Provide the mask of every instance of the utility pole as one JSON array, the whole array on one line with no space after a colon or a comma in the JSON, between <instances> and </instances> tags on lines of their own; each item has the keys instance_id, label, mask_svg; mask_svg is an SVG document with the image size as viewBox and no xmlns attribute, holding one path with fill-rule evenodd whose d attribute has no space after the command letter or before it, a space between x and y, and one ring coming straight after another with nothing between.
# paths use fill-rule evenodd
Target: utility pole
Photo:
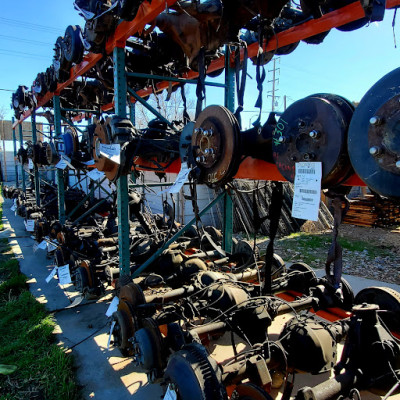
<instances>
[{"instance_id":1,"label":"utility pole","mask_svg":"<svg viewBox=\"0 0 400 400\"><path fill-rule=\"evenodd\" d=\"M279 78L276 78L277 73L279 73L281 69L276 67L277 61L280 63L280 59L279 57L273 59L273 68L272 70L268 70L268 72L272 72L273 75L272 80L269 80L268 83L272 83L272 90L271 90L267 92L272 94L267 96L272 98L272 104L271 111L273 112L275 109L275 102L276 98L278 98L281 96L276 96L276 92L278 89L276 88L276 84L279 83Z\"/></svg>"}]
</instances>

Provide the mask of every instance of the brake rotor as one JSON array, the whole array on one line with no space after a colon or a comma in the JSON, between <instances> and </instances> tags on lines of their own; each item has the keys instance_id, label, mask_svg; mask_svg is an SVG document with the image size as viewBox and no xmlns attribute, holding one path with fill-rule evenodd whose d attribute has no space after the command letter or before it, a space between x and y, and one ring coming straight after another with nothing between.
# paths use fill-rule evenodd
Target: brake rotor
<instances>
[{"instance_id":1,"label":"brake rotor","mask_svg":"<svg viewBox=\"0 0 400 400\"><path fill-rule=\"evenodd\" d=\"M133 307L137 307L138 305L145 304L146 302L145 297L143 292L139 286L133 283L128 283L130 284L125 285L120 288L120 292L119 296L120 300L126 301L128 303Z\"/></svg>"},{"instance_id":2,"label":"brake rotor","mask_svg":"<svg viewBox=\"0 0 400 400\"><path fill-rule=\"evenodd\" d=\"M360 102L354 114L349 131L348 145L351 162L357 174L372 190L384 196L399 198L400 194L400 86L400 68L398 68L383 77L366 93Z\"/></svg>"},{"instance_id":3,"label":"brake rotor","mask_svg":"<svg viewBox=\"0 0 400 400\"><path fill-rule=\"evenodd\" d=\"M231 398L239 400L272 400L272 398L265 390L258 386L252 383L248 382L248 383L239 384L235 389L233 393Z\"/></svg>"},{"instance_id":4,"label":"brake rotor","mask_svg":"<svg viewBox=\"0 0 400 400\"><path fill-rule=\"evenodd\" d=\"M191 142L193 155L197 166L200 170L199 180L204 183L210 186L220 186L230 181L237 172L241 160L240 143L240 130L239 125L235 117L229 110L222 106L212 105L204 109L200 114L195 124Z\"/></svg>"},{"instance_id":5,"label":"brake rotor","mask_svg":"<svg viewBox=\"0 0 400 400\"><path fill-rule=\"evenodd\" d=\"M65 128L64 132L61 137L62 139L63 146L62 153L67 156L69 157L73 155L79 148L79 141L77 131L75 128L69 126Z\"/></svg>"},{"instance_id":6,"label":"brake rotor","mask_svg":"<svg viewBox=\"0 0 400 400\"><path fill-rule=\"evenodd\" d=\"M294 182L295 174L295 163L300 162L322 162L322 187L324 188L336 186L343 182L352 172L347 150L347 132L353 112L351 103L342 97L330 94L316 94L298 101L291 105L282 115L277 124L273 137L273 157L280 173L290 182Z\"/></svg>"},{"instance_id":7,"label":"brake rotor","mask_svg":"<svg viewBox=\"0 0 400 400\"><path fill-rule=\"evenodd\" d=\"M54 142L50 142L46 148L46 158L49 165L53 165L57 164L60 158L59 157Z\"/></svg>"},{"instance_id":8,"label":"brake rotor","mask_svg":"<svg viewBox=\"0 0 400 400\"><path fill-rule=\"evenodd\" d=\"M356 296L354 302L357 305L365 303L378 305L380 310L385 311L379 314L380 317L391 331L400 332L400 293L393 289L386 287L369 287L360 291Z\"/></svg>"},{"instance_id":9,"label":"brake rotor","mask_svg":"<svg viewBox=\"0 0 400 400\"><path fill-rule=\"evenodd\" d=\"M128 304L122 301L120 301L118 306L118 310L112 314L112 318L115 324L113 331L114 344L118 347L120 351L123 356L130 356L134 355L133 344L128 340L133 337L134 333L137 328L132 317L130 309Z\"/></svg>"},{"instance_id":10,"label":"brake rotor","mask_svg":"<svg viewBox=\"0 0 400 400\"><path fill-rule=\"evenodd\" d=\"M95 163L97 169L104 172L108 179L113 180L118 173L119 165L116 163L105 157L100 154L100 144L110 144L106 129L104 124L99 123L96 127L94 134L93 147L93 159Z\"/></svg>"}]
</instances>

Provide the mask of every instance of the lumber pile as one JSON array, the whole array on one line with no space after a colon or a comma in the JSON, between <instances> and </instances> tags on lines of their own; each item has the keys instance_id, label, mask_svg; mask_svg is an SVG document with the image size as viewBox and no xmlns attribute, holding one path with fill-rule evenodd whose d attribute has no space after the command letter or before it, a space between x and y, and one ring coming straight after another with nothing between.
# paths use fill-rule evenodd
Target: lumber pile
<instances>
[{"instance_id":1,"label":"lumber pile","mask_svg":"<svg viewBox=\"0 0 400 400\"><path fill-rule=\"evenodd\" d=\"M369 227L388 227L400 224L400 204L397 204L390 200L371 195L366 195L362 197L357 197L351 200L350 201L350 207L343 221L344 223Z\"/></svg>"}]
</instances>

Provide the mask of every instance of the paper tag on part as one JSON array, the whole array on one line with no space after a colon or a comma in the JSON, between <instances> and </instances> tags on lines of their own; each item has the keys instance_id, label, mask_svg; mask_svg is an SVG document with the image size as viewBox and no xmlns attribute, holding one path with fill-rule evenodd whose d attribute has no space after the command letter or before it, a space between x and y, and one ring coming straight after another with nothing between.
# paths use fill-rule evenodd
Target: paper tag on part
<instances>
[{"instance_id":1,"label":"paper tag on part","mask_svg":"<svg viewBox=\"0 0 400 400\"><path fill-rule=\"evenodd\" d=\"M113 313L117 311L118 306L119 302L119 298L118 297L114 297L108 308L106 312L106 316L108 317L112 316Z\"/></svg>"},{"instance_id":2,"label":"paper tag on part","mask_svg":"<svg viewBox=\"0 0 400 400\"><path fill-rule=\"evenodd\" d=\"M16 211L16 208L14 204L10 209L12 211Z\"/></svg>"},{"instance_id":3,"label":"paper tag on part","mask_svg":"<svg viewBox=\"0 0 400 400\"><path fill-rule=\"evenodd\" d=\"M62 153L61 158L67 165L69 167L72 169L76 169L75 168L71 163L71 159L65 155L63 154Z\"/></svg>"},{"instance_id":4,"label":"paper tag on part","mask_svg":"<svg viewBox=\"0 0 400 400\"><path fill-rule=\"evenodd\" d=\"M120 164L120 144L104 144L100 143L100 154L114 162L118 164Z\"/></svg>"},{"instance_id":5,"label":"paper tag on part","mask_svg":"<svg viewBox=\"0 0 400 400\"><path fill-rule=\"evenodd\" d=\"M68 264L58 268L58 272L59 284L63 286L64 285L70 284L72 282L70 274L69 266Z\"/></svg>"},{"instance_id":6,"label":"paper tag on part","mask_svg":"<svg viewBox=\"0 0 400 400\"><path fill-rule=\"evenodd\" d=\"M58 267L56 266L55 266L49 275L45 280L46 280L46 283L49 283L53 277L54 277L57 272Z\"/></svg>"},{"instance_id":7,"label":"paper tag on part","mask_svg":"<svg viewBox=\"0 0 400 400\"><path fill-rule=\"evenodd\" d=\"M47 251L50 252L51 252L57 249L57 245L55 243L49 242L47 244Z\"/></svg>"},{"instance_id":8,"label":"paper tag on part","mask_svg":"<svg viewBox=\"0 0 400 400\"><path fill-rule=\"evenodd\" d=\"M28 220L23 223L25 223L26 231L29 232L34 232L35 220Z\"/></svg>"},{"instance_id":9,"label":"paper tag on part","mask_svg":"<svg viewBox=\"0 0 400 400\"><path fill-rule=\"evenodd\" d=\"M177 394L175 390L173 388L172 390L171 384L169 384L165 395L163 399L164 400L177 400Z\"/></svg>"},{"instance_id":10,"label":"paper tag on part","mask_svg":"<svg viewBox=\"0 0 400 400\"><path fill-rule=\"evenodd\" d=\"M181 169L173 185L171 186L167 189L158 193L159 195L165 193L171 193L171 194L179 192L187 180L188 176L192 169L189 167L187 163L182 163L181 165Z\"/></svg>"},{"instance_id":11,"label":"paper tag on part","mask_svg":"<svg viewBox=\"0 0 400 400\"><path fill-rule=\"evenodd\" d=\"M44 241L40 242L40 244L38 244L37 248L41 250L45 250L47 247L47 242L46 240L42 240Z\"/></svg>"},{"instance_id":12,"label":"paper tag on part","mask_svg":"<svg viewBox=\"0 0 400 400\"><path fill-rule=\"evenodd\" d=\"M98 169L96 168L88 173L87 176L92 180L96 181L104 177L104 172L96 170Z\"/></svg>"},{"instance_id":13,"label":"paper tag on part","mask_svg":"<svg viewBox=\"0 0 400 400\"><path fill-rule=\"evenodd\" d=\"M29 158L28 161L28 169L33 169L34 167L34 165L32 159Z\"/></svg>"},{"instance_id":14,"label":"paper tag on part","mask_svg":"<svg viewBox=\"0 0 400 400\"><path fill-rule=\"evenodd\" d=\"M95 161L93 160L89 160L91 161L83 162L83 164L88 166L96 164L95 163Z\"/></svg>"},{"instance_id":15,"label":"paper tag on part","mask_svg":"<svg viewBox=\"0 0 400 400\"><path fill-rule=\"evenodd\" d=\"M294 189L294 195L292 209L292 215L293 217L307 220L318 221L318 215L320 203L321 192L322 162L301 162L296 163Z\"/></svg>"},{"instance_id":16,"label":"paper tag on part","mask_svg":"<svg viewBox=\"0 0 400 400\"><path fill-rule=\"evenodd\" d=\"M64 170L66 169L67 165L66 161L63 159L62 159L56 164L56 168Z\"/></svg>"},{"instance_id":17,"label":"paper tag on part","mask_svg":"<svg viewBox=\"0 0 400 400\"><path fill-rule=\"evenodd\" d=\"M107 350L109 350L109 347L111 342L111 338L116 322L117 321L113 321L110 328L108 341L107 344Z\"/></svg>"}]
</instances>

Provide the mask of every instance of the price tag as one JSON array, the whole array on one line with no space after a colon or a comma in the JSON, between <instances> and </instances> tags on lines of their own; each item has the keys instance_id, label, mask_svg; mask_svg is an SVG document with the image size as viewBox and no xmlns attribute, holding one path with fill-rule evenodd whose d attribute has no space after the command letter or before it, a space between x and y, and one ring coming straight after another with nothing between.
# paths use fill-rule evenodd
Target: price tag
<instances>
[{"instance_id":1,"label":"price tag","mask_svg":"<svg viewBox=\"0 0 400 400\"><path fill-rule=\"evenodd\" d=\"M29 232L34 232L35 220L27 220L25 223L26 231Z\"/></svg>"},{"instance_id":2,"label":"price tag","mask_svg":"<svg viewBox=\"0 0 400 400\"><path fill-rule=\"evenodd\" d=\"M34 165L32 159L29 158L28 161L28 167L29 169L33 169L34 167Z\"/></svg>"},{"instance_id":3,"label":"price tag","mask_svg":"<svg viewBox=\"0 0 400 400\"><path fill-rule=\"evenodd\" d=\"M88 166L96 164L95 163L95 161L93 160L89 160L91 161L83 162L83 164Z\"/></svg>"},{"instance_id":4,"label":"price tag","mask_svg":"<svg viewBox=\"0 0 400 400\"><path fill-rule=\"evenodd\" d=\"M108 308L106 312L106 316L108 317L112 316L113 313L117 311L118 306L119 302L119 298L118 297L114 297Z\"/></svg>"},{"instance_id":5,"label":"price tag","mask_svg":"<svg viewBox=\"0 0 400 400\"><path fill-rule=\"evenodd\" d=\"M177 400L177 394L175 390L173 388L172 390L171 384L169 384L165 395L163 399L166 400Z\"/></svg>"},{"instance_id":6,"label":"price tag","mask_svg":"<svg viewBox=\"0 0 400 400\"><path fill-rule=\"evenodd\" d=\"M59 283L61 286L69 284L72 282L69 269L69 265L68 264L58 268L58 273Z\"/></svg>"},{"instance_id":7,"label":"price tag","mask_svg":"<svg viewBox=\"0 0 400 400\"><path fill-rule=\"evenodd\" d=\"M45 250L47 247L47 242L48 241L44 240L36 247L41 250Z\"/></svg>"},{"instance_id":8,"label":"price tag","mask_svg":"<svg viewBox=\"0 0 400 400\"><path fill-rule=\"evenodd\" d=\"M110 342L111 344L111 338L116 322L117 321L113 321L110 328L109 336L107 344L107 350L109 350Z\"/></svg>"},{"instance_id":9,"label":"price tag","mask_svg":"<svg viewBox=\"0 0 400 400\"><path fill-rule=\"evenodd\" d=\"M90 179L96 181L104 177L104 172L100 171L97 170L97 169L93 169L95 170L90 171L87 175Z\"/></svg>"},{"instance_id":10,"label":"price tag","mask_svg":"<svg viewBox=\"0 0 400 400\"><path fill-rule=\"evenodd\" d=\"M55 266L49 275L46 279L46 283L49 283L53 277L54 277L57 272L58 267L56 266Z\"/></svg>"},{"instance_id":11,"label":"price tag","mask_svg":"<svg viewBox=\"0 0 400 400\"><path fill-rule=\"evenodd\" d=\"M47 250L49 253L55 250L56 250L57 246L57 244L50 242L48 242L47 245Z\"/></svg>"},{"instance_id":12,"label":"price tag","mask_svg":"<svg viewBox=\"0 0 400 400\"><path fill-rule=\"evenodd\" d=\"M188 176L192 169L188 167L188 163L182 163L181 165L181 169L178 175L174 184L167 189L159 193L159 195L165 193L171 193L171 194L179 192L187 180Z\"/></svg>"},{"instance_id":13,"label":"price tag","mask_svg":"<svg viewBox=\"0 0 400 400\"><path fill-rule=\"evenodd\" d=\"M63 159L62 159L56 164L56 168L64 170L66 169L67 165L66 161Z\"/></svg>"},{"instance_id":14,"label":"price tag","mask_svg":"<svg viewBox=\"0 0 400 400\"><path fill-rule=\"evenodd\" d=\"M317 221L319 209L321 192L322 166L322 162L301 162L296 163L293 204L292 207L292 216L295 218Z\"/></svg>"},{"instance_id":15,"label":"price tag","mask_svg":"<svg viewBox=\"0 0 400 400\"><path fill-rule=\"evenodd\" d=\"M114 162L118 164L120 164L120 144L104 144L100 143L100 154Z\"/></svg>"}]
</instances>

